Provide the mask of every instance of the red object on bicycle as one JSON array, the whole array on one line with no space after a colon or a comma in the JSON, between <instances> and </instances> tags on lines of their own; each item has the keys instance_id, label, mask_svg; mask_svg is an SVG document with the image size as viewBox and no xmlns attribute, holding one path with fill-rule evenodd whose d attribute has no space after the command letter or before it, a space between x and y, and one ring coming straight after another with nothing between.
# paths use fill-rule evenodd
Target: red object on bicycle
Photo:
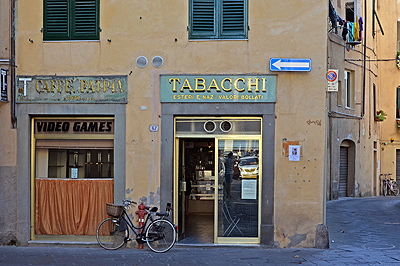
<instances>
[{"instance_id":1,"label":"red object on bicycle","mask_svg":"<svg viewBox=\"0 0 400 266\"><path fill-rule=\"evenodd\" d=\"M138 216L139 220L139 228L143 227L144 226L145 218L146 213L147 215L146 207L142 202L138 207L139 210L135 212ZM138 244L138 249L143 249L143 244ZM138 233L140 234L142 229L139 229Z\"/></svg>"}]
</instances>

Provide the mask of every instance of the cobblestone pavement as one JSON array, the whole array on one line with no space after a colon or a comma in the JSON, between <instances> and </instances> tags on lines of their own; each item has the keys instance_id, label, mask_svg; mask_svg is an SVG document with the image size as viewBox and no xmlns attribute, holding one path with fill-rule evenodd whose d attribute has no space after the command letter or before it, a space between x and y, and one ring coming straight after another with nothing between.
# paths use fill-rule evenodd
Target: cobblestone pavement
<instances>
[{"instance_id":1,"label":"cobblestone pavement","mask_svg":"<svg viewBox=\"0 0 400 266\"><path fill-rule=\"evenodd\" d=\"M327 221L330 237L330 249L325 250L315 249L285 249L235 246L229 247L213 246L209 247L185 246L178 245L165 254L156 254L148 249L140 250L132 248L125 248L114 251L108 251L100 248L55 246L41 247L37 246L31 247L0 246L0 265L137 265L297 265L400 265L400 238L397 234L400 227L400 197L375 197L371 198L347 198L327 202Z\"/></svg>"}]
</instances>

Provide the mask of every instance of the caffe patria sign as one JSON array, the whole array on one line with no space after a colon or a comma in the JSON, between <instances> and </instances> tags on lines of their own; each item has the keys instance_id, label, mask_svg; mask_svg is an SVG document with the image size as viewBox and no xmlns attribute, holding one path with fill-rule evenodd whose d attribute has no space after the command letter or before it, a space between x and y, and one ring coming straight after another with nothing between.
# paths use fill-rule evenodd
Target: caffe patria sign
<instances>
[{"instance_id":1,"label":"caffe patria sign","mask_svg":"<svg viewBox=\"0 0 400 266\"><path fill-rule=\"evenodd\" d=\"M127 103L127 76L18 76L17 79L18 83L17 98L18 103Z\"/></svg>"},{"instance_id":2,"label":"caffe patria sign","mask_svg":"<svg viewBox=\"0 0 400 266\"><path fill-rule=\"evenodd\" d=\"M161 102L177 103L180 102L245 102L249 103L266 102L276 102L276 75L161 75L160 79L161 89Z\"/></svg>"}]
</instances>

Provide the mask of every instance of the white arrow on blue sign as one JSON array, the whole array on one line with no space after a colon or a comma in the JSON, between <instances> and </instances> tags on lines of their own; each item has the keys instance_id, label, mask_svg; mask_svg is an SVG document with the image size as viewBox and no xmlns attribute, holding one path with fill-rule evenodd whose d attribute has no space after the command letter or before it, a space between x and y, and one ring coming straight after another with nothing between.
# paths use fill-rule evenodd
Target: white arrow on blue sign
<instances>
[{"instance_id":1,"label":"white arrow on blue sign","mask_svg":"<svg viewBox=\"0 0 400 266\"><path fill-rule=\"evenodd\" d=\"M306 59L286 58L270 58L270 71L311 71L311 59Z\"/></svg>"}]
</instances>

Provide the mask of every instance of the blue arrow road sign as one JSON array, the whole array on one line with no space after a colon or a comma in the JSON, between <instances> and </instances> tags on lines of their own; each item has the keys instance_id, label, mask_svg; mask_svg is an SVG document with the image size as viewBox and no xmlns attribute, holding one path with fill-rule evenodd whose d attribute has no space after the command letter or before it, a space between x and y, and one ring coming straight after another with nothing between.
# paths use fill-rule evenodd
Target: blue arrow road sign
<instances>
[{"instance_id":1,"label":"blue arrow road sign","mask_svg":"<svg viewBox=\"0 0 400 266\"><path fill-rule=\"evenodd\" d=\"M311 71L311 59L305 59L285 58L270 58L270 71Z\"/></svg>"}]
</instances>

